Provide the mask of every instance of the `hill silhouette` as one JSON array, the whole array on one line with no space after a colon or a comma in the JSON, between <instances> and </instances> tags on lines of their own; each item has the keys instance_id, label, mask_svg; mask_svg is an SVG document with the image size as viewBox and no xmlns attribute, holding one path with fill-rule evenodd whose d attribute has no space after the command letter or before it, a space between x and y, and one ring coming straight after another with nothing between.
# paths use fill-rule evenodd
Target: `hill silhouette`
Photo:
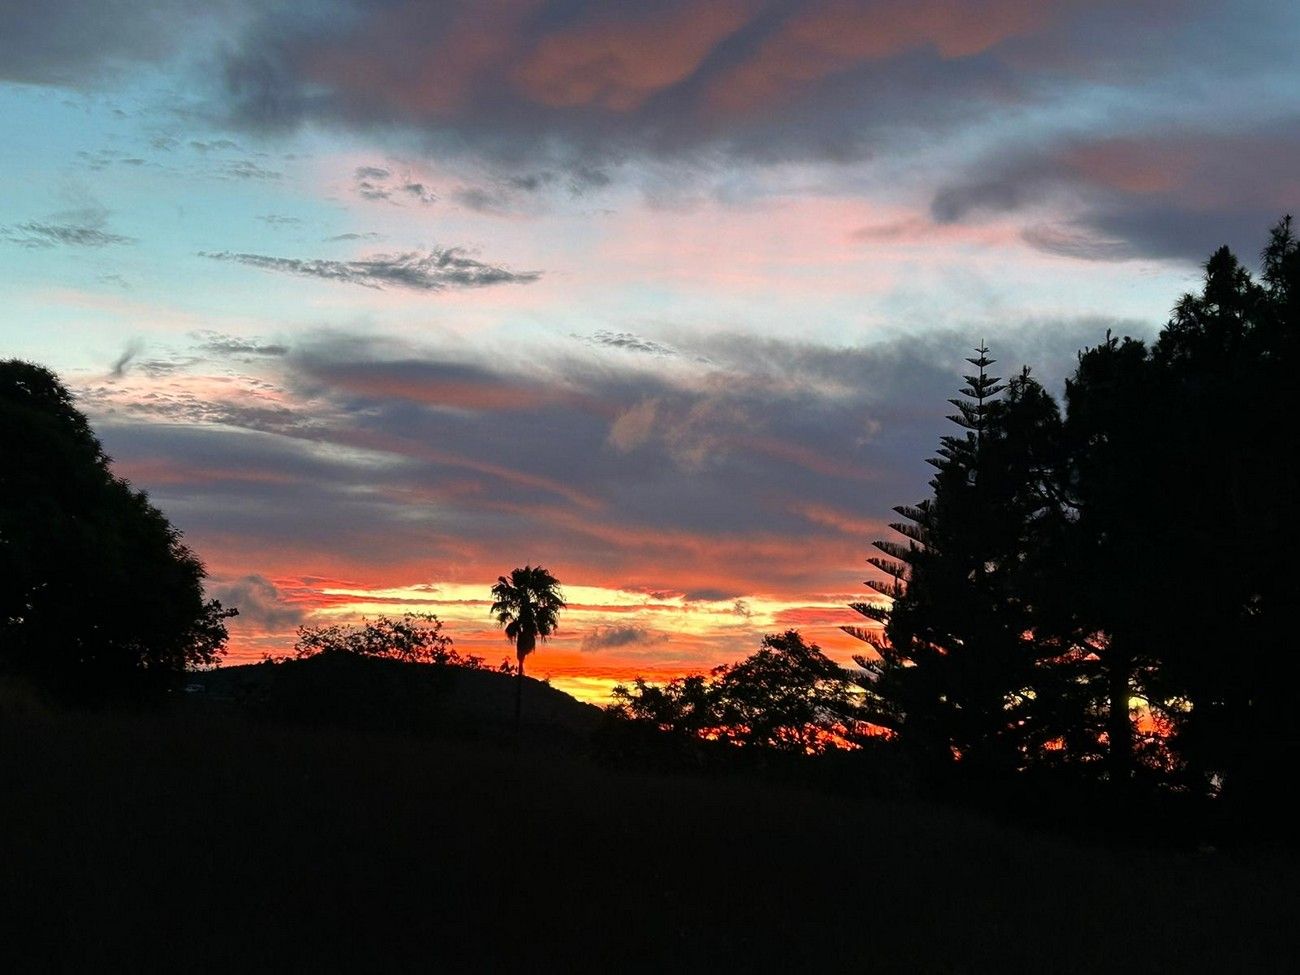
<instances>
[{"instance_id":1,"label":"hill silhouette","mask_svg":"<svg viewBox=\"0 0 1300 975\"><path fill-rule=\"evenodd\" d=\"M186 711L240 713L255 718L309 725L419 736L502 739L514 736L517 677L489 670L408 662L328 651L308 658L220 668L192 675L176 705ZM532 677L523 679L523 732L536 739L580 739L590 734L601 723L601 711Z\"/></svg>"}]
</instances>

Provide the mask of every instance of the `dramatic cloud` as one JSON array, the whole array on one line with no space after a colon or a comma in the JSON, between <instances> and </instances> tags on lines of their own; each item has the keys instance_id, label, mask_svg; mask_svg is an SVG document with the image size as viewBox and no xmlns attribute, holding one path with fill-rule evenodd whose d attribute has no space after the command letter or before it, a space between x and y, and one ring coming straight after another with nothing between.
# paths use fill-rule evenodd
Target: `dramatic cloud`
<instances>
[{"instance_id":1,"label":"dramatic cloud","mask_svg":"<svg viewBox=\"0 0 1300 975\"><path fill-rule=\"evenodd\" d=\"M437 188L388 161L353 165L352 194L363 200L424 207L441 198L476 213L527 213L529 194L564 185L576 196L620 178L643 184L648 199L690 200L689 178L718 176L719 194L755 192L731 164L763 170L799 163L870 163L880 180L905 172L933 197L933 215L941 222L975 219L982 212L1025 214L1024 242L1048 254L1091 262L1146 256L1190 258L1225 239L1236 244L1293 203L1296 123L1276 93L1300 84L1292 43L1300 24L1294 5L1200 0L980 0L651 0L628 6L573 0L321 0L275 3L122 0L110 8L83 0L0 1L0 77L79 86L136 63L180 65L215 86L179 114L215 123L213 134L151 134L151 151L175 158L182 144L211 157L215 176L256 185L290 181L289 169L256 154L257 134L320 124L361 134L378 160L389 150L412 159L459 160L462 178ZM47 221L7 228L6 239L30 245L96 246L128 241L103 229ZM93 171L157 165L144 152L115 148L80 154ZM802 183L855 182L860 176L839 170ZM237 142L218 133L232 127L250 131ZM907 166L921 156L938 164Z\"/></svg>"},{"instance_id":2,"label":"dramatic cloud","mask_svg":"<svg viewBox=\"0 0 1300 975\"><path fill-rule=\"evenodd\" d=\"M286 602L280 591L273 583L259 575L253 574L228 583L211 586L208 595L220 601L225 608L238 608L239 614L231 628L253 627L266 630L282 630L296 626L302 622L305 614L301 608Z\"/></svg>"},{"instance_id":3,"label":"dramatic cloud","mask_svg":"<svg viewBox=\"0 0 1300 975\"><path fill-rule=\"evenodd\" d=\"M831 2L805 4L755 46L752 56L720 74L710 88L709 99L720 108L747 112L789 100L823 79L867 62L877 62L916 51L932 51L941 62L977 57L1006 40L1039 31L1061 15L1063 3L998 2L978 4L954 4L945 0L884 0L871 4Z\"/></svg>"},{"instance_id":4,"label":"dramatic cloud","mask_svg":"<svg viewBox=\"0 0 1300 975\"><path fill-rule=\"evenodd\" d=\"M539 279L541 271L516 272L472 259L462 248L436 248L426 252L416 251L349 261L285 258L253 254L224 252L199 254L215 260L238 263L265 270L359 285L375 289L395 287L424 292L439 292L449 289L475 288L507 283L530 283Z\"/></svg>"},{"instance_id":5,"label":"dramatic cloud","mask_svg":"<svg viewBox=\"0 0 1300 975\"><path fill-rule=\"evenodd\" d=\"M517 358L447 353L356 332L298 336L288 354L255 354L270 343L215 334L198 335L198 349L216 357L165 375L134 368L116 381L83 385L77 393L121 471L162 505L213 569L214 595L245 610L234 631L238 653L284 652L301 612L351 614L431 609L448 622L460 646L493 656L502 642L486 611L486 586L509 565L542 561L565 581L570 607L562 632L546 648L546 668L626 680L630 670L671 675L751 653L762 633L800 625L811 639L846 653L837 625L852 620L844 604L861 596L872 539L885 536L892 505L920 499L932 470L923 461L949 424L943 419L974 337L951 333L854 345L768 340L733 333L681 338L680 356L602 356L596 369L586 340ZM1078 348L1133 329L1124 322L1089 320L1004 328L990 339L1005 375L1027 360L1057 390ZM356 580L302 582L308 576Z\"/></svg>"},{"instance_id":6,"label":"dramatic cloud","mask_svg":"<svg viewBox=\"0 0 1300 975\"><path fill-rule=\"evenodd\" d=\"M745 25L761 6L753 0L715 0L707 4L643 4L637 15L623 17L594 15L585 21L557 28L539 36L513 74L517 88L531 101L552 108L591 106L618 112L637 110L655 95L682 82L696 73L715 48Z\"/></svg>"},{"instance_id":7,"label":"dramatic cloud","mask_svg":"<svg viewBox=\"0 0 1300 975\"><path fill-rule=\"evenodd\" d=\"M1164 0L1137 3L1006 0L957 5L945 0L650 0L633 6L541 0L494 0L468 5L442 0L354 0L347 17L269 16L254 24L225 62L228 104L233 121L257 128L283 128L321 117L367 128L397 124L423 134L438 146L469 145L503 160L567 143L562 161L572 164L595 157L618 159L628 151L675 155L713 146L756 157L857 157L875 148L886 126L946 128L1053 95L1047 82L1085 86L1102 64L1118 79L1153 69L1209 42ZM1114 53L1137 26L1144 26L1144 58L1120 59ZM1227 10L1214 19L1235 24Z\"/></svg>"},{"instance_id":8,"label":"dramatic cloud","mask_svg":"<svg viewBox=\"0 0 1300 975\"><path fill-rule=\"evenodd\" d=\"M83 394L99 414L113 410L118 437L130 417L246 429L287 439L330 466L324 509L295 500L293 518L362 526L369 518L376 539L399 531L415 546L421 537L409 520L411 508L441 513L427 528L486 551L516 535L583 563L585 572L608 572L653 588L677 586L698 598L728 600L827 573L853 573L870 539L862 535L897 503L916 499L928 474L923 457L942 431L945 406L970 338L947 334L928 340L840 348L720 336L686 349L715 363L702 374L680 375L627 367L594 372L564 358L539 359L505 370L432 357L395 359L367 341L309 343L293 355L261 360L279 376L270 386L217 384L203 394L197 380L144 395L136 389ZM1125 332L1123 322L1083 322L1010 332L993 342L1008 371L1024 360L1040 365L1047 383L1057 383L1077 348L1102 340L1107 326ZM235 438L169 451L198 465L239 471L248 491L280 490L281 474L300 478L298 457ZM268 530L283 513L251 498L239 518ZM829 545L839 551L827 561L812 550ZM239 450L245 460L220 459L225 450ZM444 549L449 543L424 535L424 542ZM113 443L123 458L133 452Z\"/></svg>"},{"instance_id":9,"label":"dramatic cloud","mask_svg":"<svg viewBox=\"0 0 1300 975\"><path fill-rule=\"evenodd\" d=\"M652 631L641 625L607 625L597 627L586 634L582 639L579 649L589 652L612 648L626 648L632 646L652 646L664 643L667 639L667 634Z\"/></svg>"}]
</instances>

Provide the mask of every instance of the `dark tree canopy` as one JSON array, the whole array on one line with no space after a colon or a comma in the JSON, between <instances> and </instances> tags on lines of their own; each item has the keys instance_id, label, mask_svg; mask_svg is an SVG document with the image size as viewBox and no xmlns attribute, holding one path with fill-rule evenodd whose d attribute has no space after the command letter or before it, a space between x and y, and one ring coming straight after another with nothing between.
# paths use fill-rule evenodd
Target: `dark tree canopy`
<instances>
[{"instance_id":1,"label":"dark tree canopy","mask_svg":"<svg viewBox=\"0 0 1300 975\"><path fill-rule=\"evenodd\" d=\"M163 674L218 661L227 636L224 620L235 613L203 598L204 566L181 541L181 535L147 497L111 472L109 459L64 385L46 368L16 360L0 362L0 555L0 667L76 684L91 676L104 677L145 671Z\"/></svg>"},{"instance_id":2,"label":"dark tree canopy","mask_svg":"<svg viewBox=\"0 0 1300 975\"><path fill-rule=\"evenodd\" d=\"M436 615L428 613L407 613L398 618L381 616L373 620L364 619L357 625L337 624L299 628L294 650L297 660L332 653L396 660L404 662L483 669L483 657L462 654L455 650L450 636L442 632L442 624Z\"/></svg>"},{"instance_id":3,"label":"dark tree canopy","mask_svg":"<svg viewBox=\"0 0 1300 975\"><path fill-rule=\"evenodd\" d=\"M660 686L639 679L630 687L615 687L612 713L682 738L710 737L740 745L796 754L815 754L851 742L865 731L857 694L848 674L814 644L807 644L796 629L764 637L758 650L743 661L715 668L710 674L682 677Z\"/></svg>"}]
</instances>

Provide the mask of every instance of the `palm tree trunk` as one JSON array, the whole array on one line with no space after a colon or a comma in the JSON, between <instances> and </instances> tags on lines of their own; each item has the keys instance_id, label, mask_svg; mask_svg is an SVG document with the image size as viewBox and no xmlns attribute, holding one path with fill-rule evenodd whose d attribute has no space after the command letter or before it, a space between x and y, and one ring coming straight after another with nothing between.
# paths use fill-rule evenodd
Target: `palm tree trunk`
<instances>
[{"instance_id":1,"label":"palm tree trunk","mask_svg":"<svg viewBox=\"0 0 1300 975\"><path fill-rule=\"evenodd\" d=\"M522 701L524 682L525 678L524 673L524 659L521 654L518 659L518 665L516 687L515 718L516 733L518 736L521 726Z\"/></svg>"}]
</instances>

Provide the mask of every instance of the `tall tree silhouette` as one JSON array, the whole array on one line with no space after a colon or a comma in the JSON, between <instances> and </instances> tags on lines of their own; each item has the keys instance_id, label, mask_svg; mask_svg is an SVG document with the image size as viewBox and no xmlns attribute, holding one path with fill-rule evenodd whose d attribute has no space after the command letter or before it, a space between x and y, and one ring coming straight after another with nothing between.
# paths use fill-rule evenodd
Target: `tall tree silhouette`
<instances>
[{"instance_id":1,"label":"tall tree silhouette","mask_svg":"<svg viewBox=\"0 0 1300 975\"><path fill-rule=\"evenodd\" d=\"M492 588L493 603L491 609L499 625L503 627L506 638L514 642L518 661L516 707L516 723L521 716L525 658L534 651L538 640L546 640L558 627L558 614L565 606L558 579L541 566L527 566L513 569L509 577L501 576Z\"/></svg>"},{"instance_id":2,"label":"tall tree silhouette","mask_svg":"<svg viewBox=\"0 0 1300 975\"><path fill-rule=\"evenodd\" d=\"M1107 777L1118 786L1129 782L1135 770L1133 696L1152 697L1150 684L1169 625L1167 610L1176 595L1171 575L1157 566L1171 533L1160 512L1166 441L1164 431L1171 418L1145 344L1127 337L1121 341L1108 333L1104 342L1080 353L1075 373L1066 383L1066 451L1069 457L1066 489L1073 517L1050 602L1058 637L1074 651L1071 677L1075 708L1067 734L1073 757L1087 759L1089 752L1104 753Z\"/></svg>"},{"instance_id":3,"label":"tall tree silhouette","mask_svg":"<svg viewBox=\"0 0 1300 975\"><path fill-rule=\"evenodd\" d=\"M224 620L234 613L203 597L204 566L183 543L180 533L146 497L111 472L109 459L67 390L51 371L28 362L0 361L0 590L0 665L34 674L71 688L85 688L107 680L145 673L162 675L213 662L221 655L226 637Z\"/></svg>"},{"instance_id":4,"label":"tall tree silhouette","mask_svg":"<svg viewBox=\"0 0 1300 975\"><path fill-rule=\"evenodd\" d=\"M1168 634L1161 661L1162 699L1174 703L1175 741L1195 781L1221 780L1226 794L1248 803L1274 792L1294 761L1294 745L1300 738L1300 661L1295 653L1292 615L1300 597L1295 553L1300 531L1295 500L1299 491L1296 435L1279 422L1292 410L1299 359L1300 319L1297 310L1297 243L1289 217L1276 226L1264 251L1262 279L1257 282L1226 247L1208 259L1200 292L1182 297L1152 352L1153 367L1169 410L1163 433L1160 514L1166 525L1161 567L1171 581L1171 596L1164 607ZM1212 577L1214 599L1206 599L1207 578L1198 568L1209 552L1223 550L1223 524L1234 525L1232 570Z\"/></svg>"},{"instance_id":5,"label":"tall tree silhouette","mask_svg":"<svg viewBox=\"0 0 1300 975\"><path fill-rule=\"evenodd\" d=\"M966 377L952 420L965 431L941 439L931 499L894 509L906 520L892 525L908 542L880 541L875 544L887 557L868 560L889 578L866 582L892 604L860 602L851 607L884 627L883 638L859 626L844 629L875 646L877 657L860 656L870 720L896 730L902 742L938 761L955 755L971 765L999 769L1018 768L1055 734L1035 719L1035 669L1044 653L1033 640L1035 565L1045 532L1061 524L1056 489L1060 419L1055 403L1026 370L1005 385L987 372L994 363L983 346L969 362L979 371Z\"/></svg>"}]
</instances>

